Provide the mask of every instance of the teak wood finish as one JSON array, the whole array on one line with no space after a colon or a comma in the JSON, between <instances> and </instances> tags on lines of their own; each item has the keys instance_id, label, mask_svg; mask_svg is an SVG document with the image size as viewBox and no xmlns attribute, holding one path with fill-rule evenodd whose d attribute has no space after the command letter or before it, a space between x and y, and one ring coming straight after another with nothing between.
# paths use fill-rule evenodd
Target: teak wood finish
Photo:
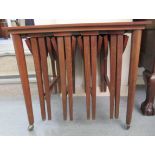
<instances>
[{"instance_id":1,"label":"teak wood finish","mask_svg":"<svg viewBox=\"0 0 155 155\"><path fill-rule=\"evenodd\" d=\"M72 58L72 51L73 49L74 51L74 46L72 50L71 37L72 36L67 36L66 38L65 36L65 44L66 58L66 62L67 74L68 88L69 104L69 110L70 120L73 120L73 78L75 78L75 76L73 77L71 73L73 73L72 70L73 70L72 67L73 66L72 63L73 63Z\"/></svg>"},{"instance_id":2,"label":"teak wood finish","mask_svg":"<svg viewBox=\"0 0 155 155\"><path fill-rule=\"evenodd\" d=\"M49 105L50 101L50 97L49 97L53 89L53 87L56 88L55 90L57 93L57 85L59 78L59 74L57 74L56 76L56 71L59 73L59 68L55 66L55 60L57 64L57 57L52 48L50 37L42 38L44 43L44 50L45 56L41 56L41 53L39 53L43 50L40 47L39 40L40 38L33 37L31 38L27 38L25 41L29 49L33 56L34 63L36 74L37 83L38 87L38 92L40 101L40 105L42 120L45 120L46 118L45 105L45 101L46 99L48 113L48 117L49 121L51 118L51 114ZM46 58L47 60L48 55L50 55L52 68L53 74L53 80L51 81L48 80L48 75L47 62ZM46 65L41 65L41 62L46 62ZM43 80L42 75L45 79L46 77L46 80ZM45 71L45 66L46 68L46 74ZM49 95L48 96L48 97L45 96ZM45 91L44 89L45 87ZM56 70L55 69L56 67Z\"/></svg>"},{"instance_id":3,"label":"teak wood finish","mask_svg":"<svg viewBox=\"0 0 155 155\"><path fill-rule=\"evenodd\" d=\"M40 60L40 55L38 45L37 39L36 38L32 38L30 41L31 45L28 43L28 39L27 41L27 45L29 45L29 48L33 55L34 63L35 67L36 75L38 86L38 91L39 95L40 103L41 110L42 120L45 120L46 118L45 105L44 96L43 81L42 76L42 72Z\"/></svg>"},{"instance_id":4,"label":"teak wood finish","mask_svg":"<svg viewBox=\"0 0 155 155\"><path fill-rule=\"evenodd\" d=\"M45 37L49 37L53 36L57 38L57 40L50 40L55 44L54 48L58 55L59 66L60 70L60 80L59 87L61 87L63 110L63 116L66 121L67 117L67 92L69 96L69 109L70 119L73 120L73 93L75 89L73 86L74 85L74 71L75 67L74 63L75 49L76 43L80 48L81 54L83 54L84 62L85 82L86 100L86 104L87 118L90 119L91 115L91 108L90 99L92 95L92 118L95 119L96 111L96 75L97 59L97 55L100 51L103 41L104 55L102 52L102 60L104 57L104 61L101 60L101 78L104 82L102 90L106 90L106 86L108 86L110 90L110 118L113 118L113 114L117 119L119 115L120 87L121 85L122 54L127 44L128 38L123 35L126 33L132 33L131 57L130 58L129 81L127 112L126 120L127 128L131 127L130 126L134 104L135 89L139 56L140 47L142 30L144 29L146 25L151 23L148 21L143 22L130 22L108 23L97 23L75 24L47 25L38 26L16 27L5 28L8 32L12 34L16 55L19 71L21 79L27 112L30 126L33 126L34 122L30 89L29 84L27 69L25 59L24 51L22 43L22 38L28 37L32 38L31 41L32 47L36 52L37 50L35 40L33 37L39 38L38 39L40 54L40 60L38 55L35 56L39 58L35 62L37 63L36 67L39 75L41 69L37 67L41 65L43 76L43 80L45 84L46 98L48 114L48 119L51 119L51 113L49 89L49 84L47 68L47 63L45 45ZM107 57L108 41L110 48L110 82L106 74ZM41 103L42 118L45 119L44 103L40 97ZM41 82L41 77L38 77L39 81ZM42 93L42 86L39 91Z\"/></svg>"}]
</instances>

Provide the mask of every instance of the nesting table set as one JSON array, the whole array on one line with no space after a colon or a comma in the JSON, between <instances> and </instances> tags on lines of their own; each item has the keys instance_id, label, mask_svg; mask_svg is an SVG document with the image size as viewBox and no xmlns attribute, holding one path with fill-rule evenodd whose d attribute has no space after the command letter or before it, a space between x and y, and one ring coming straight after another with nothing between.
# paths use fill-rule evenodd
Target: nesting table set
<instances>
[{"instance_id":1,"label":"nesting table set","mask_svg":"<svg viewBox=\"0 0 155 155\"><path fill-rule=\"evenodd\" d=\"M12 36L21 80L29 122L29 130L32 130L34 126L34 119L31 96L27 67L25 59L23 44L23 39L25 39L27 45L32 54L34 62L36 75L42 120L46 120L46 112L48 120L52 120L52 100L50 97L53 90L57 93L62 93L62 99L63 119L67 120L67 105L69 105L69 116L70 120L74 120L73 103L73 94L75 91L75 56L76 48L79 47L84 64L85 94L86 92L86 109L87 119L95 119L96 115L96 86L97 66L97 62L100 61L100 85L101 91L106 91L109 87L110 97L110 118L119 118L119 113L120 91L121 86L122 64L122 56L128 41L128 37L125 33L132 33L131 41L130 64L129 70L128 87L127 111L126 118L126 129L131 128L130 127L134 105L134 101L136 82L139 57L141 40L142 31L149 22L148 20L143 22L135 22L101 23L70 24L49 25L12 27L5 28ZM49 77L47 61L48 56L50 58L52 69L52 78ZM109 52L110 58L110 77L107 76L107 56ZM69 100L67 101L67 95Z\"/></svg>"}]
</instances>

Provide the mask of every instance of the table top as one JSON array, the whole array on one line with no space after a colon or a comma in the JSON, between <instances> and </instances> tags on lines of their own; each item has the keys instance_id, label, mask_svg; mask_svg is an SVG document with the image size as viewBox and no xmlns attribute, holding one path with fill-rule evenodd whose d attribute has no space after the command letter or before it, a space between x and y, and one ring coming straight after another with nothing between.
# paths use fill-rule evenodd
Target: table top
<instances>
[{"instance_id":1,"label":"table top","mask_svg":"<svg viewBox=\"0 0 155 155\"><path fill-rule=\"evenodd\" d=\"M145 29L145 26L150 24L153 22L149 21L140 21L136 22L120 22L102 23L87 23L69 24L60 24L46 25L28 26L9 27L4 27L3 29L9 33L12 34L32 34L41 33L58 32L73 32L80 31L78 32L87 31L123 31L127 31L139 29Z\"/></svg>"}]
</instances>

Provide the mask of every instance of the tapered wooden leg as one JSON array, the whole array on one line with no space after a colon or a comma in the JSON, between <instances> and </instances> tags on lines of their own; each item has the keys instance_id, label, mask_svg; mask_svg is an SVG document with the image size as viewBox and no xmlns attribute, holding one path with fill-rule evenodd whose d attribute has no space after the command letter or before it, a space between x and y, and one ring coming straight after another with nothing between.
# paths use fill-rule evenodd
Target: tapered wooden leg
<instances>
[{"instance_id":1,"label":"tapered wooden leg","mask_svg":"<svg viewBox=\"0 0 155 155\"><path fill-rule=\"evenodd\" d=\"M92 64L91 62L92 68L91 66L92 70L92 119L95 119L96 115L96 73L97 63L96 65L97 61L97 36L91 36L91 58Z\"/></svg>"},{"instance_id":2,"label":"tapered wooden leg","mask_svg":"<svg viewBox=\"0 0 155 155\"><path fill-rule=\"evenodd\" d=\"M120 97L121 81L122 66L122 62L123 46L123 35L118 35L117 38L117 51L116 58L117 56L116 60L117 58L116 63L116 83L115 98L115 118L118 118L119 116L119 111Z\"/></svg>"},{"instance_id":3,"label":"tapered wooden leg","mask_svg":"<svg viewBox=\"0 0 155 155\"><path fill-rule=\"evenodd\" d=\"M104 92L102 91L106 92L107 85L106 82L105 78L107 75L107 62L108 48L108 36L106 35L102 37L104 38L102 40L103 44L103 48L101 48L100 57L100 72L101 72L100 74L101 78L100 76L101 82L101 92ZM101 39L97 40L100 41L100 40ZM99 42L98 45L99 47Z\"/></svg>"},{"instance_id":4,"label":"tapered wooden leg","mask_svg":"<svg viewBox=\"0 0 155 155\"><path fill-rule=\"evenodd\" d=\"M110 118L113 118L114 111L115 95L115 83L116 79L115 81L116 69L116 47L117 39L116 35L111 35L110 42Z\"/></svg>"},{"instance_id":5,"label":"tapered wooden leg","mask_svg":"<svg viewBox=\"0 0 155 155\"><path fill-rule=\"evenodd\" d=\"M55 64L55 60L53 59L51 59L51 63L52 69L53 78L57 77L56 76L56 71ZM54 88L56 94L57 92L57 85L55 83Z\"/></svg>"},{"instance_id":6,"label":"tapered wooden leg","mask_svg":"<svg viewBox=\"0 0 155 155\"><path fill-rule=\"evenodd\" d=\"M77 39L77 44L80 50L80 51L82 58L84 54L83 49L84 51L83 42L82 36L78 36Z\"/></svg>"},{"instance_id":7,"label":"tapered wooden leg","mask_svg":"<svg viewBox=\"0 0 155 155\"><path fill-rule=\"evenodd\" d=\"M101 82L100 82L101 84L100 89L102 93L104 91L105 83L104 79L105 73L104 59L104 51L102 47L102 50L100 52L100 78Z\"/></svg>"},{"instance_id":8,"label":"tapered wooden leg","mask_svg":"<svg viewBox=\"0 0 155 155\"><path fill-rule=\"evenodd\" d=\"M125 35L123 35L123 52L124 52L128 42L129 36Z\"/></svg>"},{"instance_id":9,"label":"tapered wooden leg","mask_svg":"<svg viewBox=\"0 0 155 155\"><path fill-rule=\"evenodd\" d=\"M138 66L139 57L140 49L141 40L142 30L134 30L132 34L132 40L130 60L130 69L129 80L128 97L127 113L126 122L127 128L131 127L130 126L134 104L134 98L135 94L136 82Z\"/></svg>"},{"instance_id":10,"label":"tapered wooden leg","mask_svg":"<svg viewBox=\"0 0 155 155\"><path fill-rule=\"evenodd\" d=\"M58 57L58 47L56 39L56 37L52 37L51 40L52 45L55 52Z\"/></svg>"},{"instance_id":11,"label":"tapered wooden leg","mask_svg":"<svg viewBox=\"0 0 155 155\"><path fill-rule=\"evenodd\" d=\"M99 35L98 38L98 43L97 41L98 46L97 44L97 49L100 61L100 91L103 92L104 90L104 83L105 85L104 80L104 55L102 46L103 44L103 37Z\"/></svg>"},{"instance_id":12,"label":"tapered wooden leg","mask_svg":"<svg viewBox=\"0 0 155 155\"><path fill-rule=\"evenodd\" d=\"M108 49L108 35L106 35L103 37L104 47L104 88L103 89L105 93L107 89L106 76L107 78L107 63Z\"/></svg>"},{"instance_id":13,"label":"tapered wooden leg","mask_svg":"<svg viewBox=\"0 0 155 155\"><path fill-rule=\"evenodd\" d=\"M68 87L69 103L69 108L70 120L73 120L73 83L72 70L73 72L72 67L72 56L71 41L71 37L69 36L70 37L65 37L65 44L66 60L67 75Z\"/></svg>"},{"instance_id":14,"label":"tapered wooden leg","mask_svg":"<svg viewBox=\"0 0 155 155\"><path fill-rule=\"evenodd\" d=\"M73 91L75 94L75 61L76 47L76 39L73 35L72 37L72 42L71 40L72 44L72 67L73 65L72 70L73 84Z\"/></svg>"},{"instance_id":15,"label":"tapered wooden leg","mask_svg":"<svg viewBox=\"0 0 155 155\"><path fill-rule=\"evenodd\" d=\"M42 76L41 64L40 60L40 56L38 47L38 43L36 38L31 38L31 48L33 52L33 56L35 68L37 81L38 89L39 97L40 101L40 105L41 111L42 120L45 120L46 118L45 108L44 95L43 85Z\"/></svg>"},{"instance_id":16,"label":"tapered wooden leg","mask_svg":"<svg viewBox=\"0 0 155 155\"><path fill-rule=\"evenodd\" d=\"M31 53L33 53L32 50L30 39L31 38L27 38L25 41L27 46Z\"/></svg>"},{"instance_id":17,"label":"tapered wooden leg","mask_svg":"<svg viewBox=\"0 0 155 155\"><path fill-rule=\"evenodd\" d=\"M45 96L47 105L48 119L49 120L51 120L51 111L50 96L49 82L48 71L47 58L46 51L45 40L42 36L41 38L38 38L40 52L41 60L41 65L43 74L43 78L45 89Z\"/></svg>"},{"instance_id":18,"label":"tapered wooden leg","mask_svg":"<svg viewBox=\"0 0 155 155\"><path fill-rule=\"evenodd\" d=\"M83 64L85 64L84 61L84 49L83 40L82 36L78 36L77 39L77 44L79 48L80 52L83 62ZM84 91L86 92L86 85L84 80ZM84 69L84 78L85 80L85 67Z\"/></svg>"},{"instance_id":19,"label":"tapered wooden leg","mask_svg":"<svg viewBox=\"0 0 155 155\"><path fill-rule=\"evenodd\" d=\"M58 37L57 39L58 47L59 61L60 71L61 87L62 96L63 110L63 117L65 121L67 118L67 105L66 100L67 102L66 86L66 73L65 58L64 43L64 38L62 37Z\"/></svg>"},{"instance_id":20,"label":"tapered wooden leg","mask_svg":"<svg viewBox=\"0 0 155 155\"><path fill-rule=\"evenodd\" d=\"M47 49L48 52L50 57L52 70L52 75L54 79L56 76L55 60L56 56L55 55L54 49L52 47L51 39L48 37L46 37L46 41ZM53 93L57 93L57 85L54 85L54 90L55 92Z\"/></svg>"},{"instance_id":21,"label":"tapered wooden leg","mask_svg":"<svg viewBox=\"0 0 155 155\"><path fill-rule=\"evenodd\" d=\"M59 64L59 60L58 56L59 58L58 53L58 49L57 42L55 37L53 37L52 36L51 41L54 51L56 58L56 65L57 75L60 79L60 70ZM59 81L61 81L59 78L58 82L57 86L58 84L59 93L61 93L61 82Z\"/></svg>"},{"instance_id":22,"label":"tapered wooden leg","mask_svg":"<svg viewBox=\"0 0 155 155\"><path fill-rule=\"evenodd\" d=\"M58 88L60 94L61 92L61 86L60 73L59 60L56 60L56 64L57 76L59 77L57 85L58 85Z\"/></svg>"},{"instance_id":23,"label":"tapered wooden leg","mask_svg":"<svg viewBox=\"0 0 155 155\"><path fill-rule=\"evenodd\" d=\"M105 93L107 90L107 85L106 81L107 73L107 55L104 59L104 84L105 82L103 89Z\"/></svg>"},{"instance_id":24,"label":"tapered wooden leg","mask_svg":"<svg viewBox=\"0 0 155 155\"><path fill-rule=\"evenodd\" d=\"M84 38L84 62L85 72L85 76L86 92L86 98L87 114L87 119L90 119L90 40L89 36L84 36L83 40Z\"/></svg>"},{"instance_id":25,"label":"tapered wooden leg","mask_svg":"<svg viewBox=\"0 0 155 155\"><path fill-rule=\"evenodd\" d=\"M100 53L103 42L103 37L99 35L98 37L97 44L97 49L98 53Z\"/></svg>"},{"instance_id":26,"label":"tapered wooden leg","mask_svg":"<svg viewBox=\"0 0 155 155\"><path fill-rule=\"evenodd\" d=\"M21 80L23 91L26 107L29 123L30 127L29 128L30 130L33 129L34 119L32 105L31 94L29 84L27 68L26 63L24 52L22 40L23 39L19 36L21 35L12 35L12 37L13 41L16 54L16 56L19 72Z\"/></svg>"}]
</instances>

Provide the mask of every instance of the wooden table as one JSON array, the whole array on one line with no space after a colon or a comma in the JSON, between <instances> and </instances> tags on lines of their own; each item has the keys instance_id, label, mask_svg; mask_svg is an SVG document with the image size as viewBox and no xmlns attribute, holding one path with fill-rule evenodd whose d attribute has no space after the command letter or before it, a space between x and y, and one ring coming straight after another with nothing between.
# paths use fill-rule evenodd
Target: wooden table
<instances>
[{"instance_id":1,"label":"wooden table","mask_svg":"<svg viewBox=\"0 0 155 155\"><path fill-rule=\"evenodd\" d=\"M28 77L27 67L25 59L24 51L23 47L22 38L29 37L33 37L40 36L38 37L51 36L56 36L57 40L59 55L60 67L61 87L63 107L65 110L66 106L66 74L65 70L67 69L67 79L72 79L72 76L68 74L72 71L71 64L71 37L75 35L83 37L84 50L85 72L85 76L86 84L85 82L87 113L87 118L90 119L90 93L92 96L92 118L95 119L96 105L96 63L95 56L97 49L97 35L110 35L110 92L110 118L113 118L114 108L115 110L115 117L118 118L119 110L120 93L121 79L122 57L123 49L123 33L132 33L132 41L130 58L129 79L127 112L126 117L126 125L128 129L131 123L132 113L134 105L134 101L136 82L138 65L140 48L142 31L146 27L144 26L151 23L148 21L143 22L130 22L108 23L96 23L74 24L48 25L40 26L14 27L6 28L8 32L12 35L19 71L21 79L22 85L25 101L28 117L30 128L33 128L34 123L34 119L32 105L31 95ZM72 87L72 82L69 82L69 99L71 107L70 110L72 113L72 104L73 100L72 95L73 92ZM65 62L64 50L68 50L66 64ZM92 78L92 89L90 89L90 84ZM67 111L65 111L64 116L65 118L67 115ZM92 64L92 70L90 69ZM92 55L90 55L90 50L91 52Z\"/></svg>"}]
</instances>

